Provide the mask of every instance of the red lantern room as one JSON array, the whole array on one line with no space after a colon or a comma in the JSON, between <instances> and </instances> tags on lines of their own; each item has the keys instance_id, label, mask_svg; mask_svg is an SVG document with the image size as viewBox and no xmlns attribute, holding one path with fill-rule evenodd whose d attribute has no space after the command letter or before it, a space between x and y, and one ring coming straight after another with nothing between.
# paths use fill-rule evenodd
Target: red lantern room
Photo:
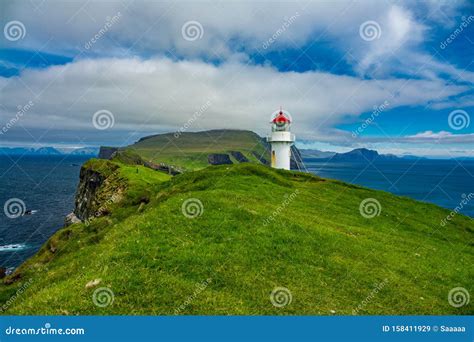
<instances>
[{"instance_id":1,"label":"red lantern room","mask_svg":"<svg viewBox=\"0 0 474 342\"><path fill-rule=\"evenodd\" d=\"M280 111L274 114L272 121L271 121L273 128L274 131L289 131L289 127L291 123L291 117L281 109L280 110Z\"/></svg>"}]
</instances>

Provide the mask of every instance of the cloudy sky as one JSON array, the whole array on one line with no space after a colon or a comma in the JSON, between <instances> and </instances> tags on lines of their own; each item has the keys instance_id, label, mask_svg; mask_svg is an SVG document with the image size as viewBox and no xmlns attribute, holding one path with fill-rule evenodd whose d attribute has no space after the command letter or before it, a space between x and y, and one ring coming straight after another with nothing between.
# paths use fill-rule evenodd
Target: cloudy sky
<instances>
[{"instance_id":1,"label":"cloudy sky","mask_svg":"<svg viewBox=\"0 0 474 342\"><path fill-rule=\"evenodd\" d=\"M147 134L182 130L195 131L218 128L250 129L263 136L268 132L270 114L281 106L292 114L299 147L344 151L357 147L375 148L384 153L407 154L441 157L473 155L474 125L470 120L474 114L474 6L468 1L304 1L280 3L267 1L205 2L127 1L7 1L0 2L0 140L0 146L59 146L126 145Z\"/></svg>"}]
</instances>

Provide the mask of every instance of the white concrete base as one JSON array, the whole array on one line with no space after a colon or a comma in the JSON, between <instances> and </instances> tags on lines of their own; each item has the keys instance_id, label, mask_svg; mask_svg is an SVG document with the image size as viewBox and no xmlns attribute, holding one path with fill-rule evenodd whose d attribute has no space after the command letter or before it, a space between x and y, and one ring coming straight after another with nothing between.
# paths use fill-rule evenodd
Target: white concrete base
<instances>
[{"instance_id":1,"label":"white concrete base","mask_svg":"<svg viewBox=\"0 0 474 342\"><path fill-rule=\"evenodd\" d=\"M274 168L290 170L291 146L293 145L295 138L290 132L284 131L280 132L276 131L277 132L272 132L271 136L267 139L271 144L271 166Z\"/></svg>"},{"instance_id":2,"label":"white concrete base","mask_svg":"<svg viewBox=\"0 0 474 342\"><path fill-rule=\"evenodd\" d=\"M291 143L284 143L280 142L278 143L272 143L271 160L271 166L274 168L290 170L291 148Z\"/></svg>"}]
</instances>

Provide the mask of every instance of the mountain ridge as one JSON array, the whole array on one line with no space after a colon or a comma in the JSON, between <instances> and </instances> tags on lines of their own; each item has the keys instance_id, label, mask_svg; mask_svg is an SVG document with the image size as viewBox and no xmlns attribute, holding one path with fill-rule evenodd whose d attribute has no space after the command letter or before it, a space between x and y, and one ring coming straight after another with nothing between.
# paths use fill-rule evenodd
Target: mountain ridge
<instances>
[{"instance_id":1,"label":"mountain ridge","mask_svg":"<svg viewBox=\"0 0 474 342\"><path fill-rule=\"evenodd\" d=\"M93 156L97 156L99 152L99 147L87 147L71 149L61 149L49 146L45 146L37 148L19 147L0 147L0 155L15 155L13 156L22 155L74 155Z\"/></svg>"},{"instance_id":2,"label":"mountain ridge","mask_svg":"<svg viewBox=\"0 0 474 342\"><path fill-rule=\"evenodd\" d=\"M381 154L376 150L369 149L365 148L357 148L350 151L342 153L333 152L327 151L323 151L311 149L300 149L301 154L303 158L308 159L324 161L339 162L362 162L385 161L403 160L412 159L427 159L429 158L410 155L404 156L399 156L392 154Z\"/></svg>"}]
</instances>

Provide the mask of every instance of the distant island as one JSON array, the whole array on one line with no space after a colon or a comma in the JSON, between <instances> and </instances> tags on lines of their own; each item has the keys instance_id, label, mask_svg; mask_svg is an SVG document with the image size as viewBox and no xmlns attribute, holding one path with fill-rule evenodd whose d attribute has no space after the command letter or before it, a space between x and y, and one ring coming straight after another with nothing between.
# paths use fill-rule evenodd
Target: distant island
<instances>
[{"instance_id":1,"label":"distant island","mask_svg":"<svg viewBox=\"0 0 474 342\"><path fill-rule=\"evenodd\" d=\"M320 159L321 161L342 162L363 162L386 161L402 160L411 159L427 159L429 158L410 155L407 155L400 157L393 154L379 154L378 151L365 148L358 148L344 153L340 153L316 150L312 149L300 149L301 156L305 159Z\"/></svg>"},{"instance_id":2,"label":"distant island","mask_svg":"<svg viewBox=\"0 0 474 342\"><path fill-rule=\"evenodd\" d=\"M88 147L68 149L60 149L46 146L46 147L35 148L21 147L0 147L0 155L11 155L15 156L22 155L28 155L49 156L60 155L93 156L97 156L99 152L99 147Z\"/></svg>"},{"instance_id":3,"label":"distant island","mask_svg":"<svg viewBox=\"0 0 474 342\"><path fill-rule=\"evenodd\" d=\"M406 154L408 155L399 156L392 154L380 154L378 151L365 148L357 148L344 153L340 153L328 151L323 151L315 149L304 149L293 146L292 149L293 154L292 159L292 169L297 169L296 160L303 159L338 162L363 162L386 161L409 160L427 160L432 158ZM0 155L10 155L14 156L23 155L51 156L58 155L89 156L98 156L102 154L105 156L109 156L114 152L118 150L129 150L134 146L140 148L157 139L173 139L174 133L167 133L141 138L138 142L130 147L110 147L106 146L96 147L69 148L67 149L48 146L38 148L18 147L0 147ZM241 156L231 152L228 157L216 156L215 162L210 162L210 164L230 163L228 161ZM180 133L180 137L185 136L181 141L191 139L190 143L192 143L192 137L197 137L203 132L191 132L189 133ZM251 138L268 148L268 144L264 140L256 134L252 132L255 136ZM261 151L251 151L251 157L242 160L256 158L255 155L261 155ZM227 130L211 130L209 134L219 137L220 132ZM449 158L455 160L474 160L474 157L458 157L456 158ZM168 146L160 155L167 155ZM171 150L172 155L176 156L173 148Z\"/></svg>"}]
</instances>

